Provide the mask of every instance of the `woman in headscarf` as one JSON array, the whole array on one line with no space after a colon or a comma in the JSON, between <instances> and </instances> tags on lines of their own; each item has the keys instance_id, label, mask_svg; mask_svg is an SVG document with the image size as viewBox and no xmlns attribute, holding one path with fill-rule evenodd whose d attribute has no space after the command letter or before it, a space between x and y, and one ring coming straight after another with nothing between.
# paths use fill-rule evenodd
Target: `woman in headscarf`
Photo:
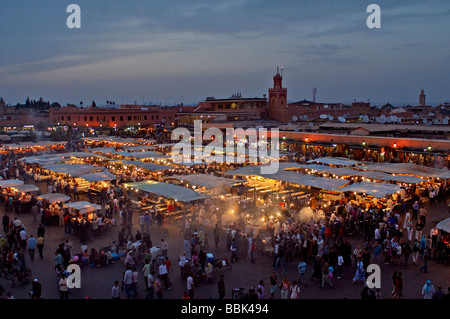
<instances>
[{"instance_id":1,"label":"woman in headscarf","mask_svg":"<svg viewBox=\"0 0 450 319\"><path fill-rule=\"evenodd\" d=\"M423 235L420 243L420 254L423 256L425 250L427 246L426 244L426 240L425 235Z\"/></svg>"},{"instance_id":2,"label":"woman in headscarf","mask_svg":"<svg viewBox=\"0 0 450 319\"><path fill-rule=\"evenodd\" d=\"M363 263L360 257L357 258L356 267L356 272L354 277L352 281L352 283L355 283L360 282L365 283L365 272Z\"/></svg>"},{"instance_id":3,"label":"woman in headscarf","mask_svg":"<svg viewBox=\"0 0 450 319\"><path fill-rule=\"evenodd\" d=\"M429 279L423 287L422 290L422 294L424 299L432 299L432 297L434 293L435 290L433 285L432 285L430 280Z\"/></svg>"}]
</instances>

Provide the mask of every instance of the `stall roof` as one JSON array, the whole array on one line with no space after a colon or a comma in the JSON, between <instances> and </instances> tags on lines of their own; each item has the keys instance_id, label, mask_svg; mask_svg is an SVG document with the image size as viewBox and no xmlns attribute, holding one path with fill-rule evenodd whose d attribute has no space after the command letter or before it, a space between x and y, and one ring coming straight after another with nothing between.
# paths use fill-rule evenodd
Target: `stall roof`
<instances>
[{"instance_id":1,"label":"stall roof","mask_svg":"<svg viewBox=\"0 0 450 319\"><path fill-rule=\"evenodd\" d=\"M257 174L262 177L281 181L295 184L300 185L305 185L326 190L335 190L349 183L348 180L333 178L328 178L315 176L310 174L306 174L295 172L279 171L274 174Z\"/></svg>"},{"instance_id":2,"label":"stall roof","mask_svg":"<svg viewBox=\"0 0 450 319\"><path fill-rule=\"evenodd\" d=\"M142 159L154 158L158 158L163 157L163 154L151 151L141 151L137 152L122 152L118 155L121 155L125 157L132 157Z\"/></svg>"},{"instance_id":3,"label":"stall roof","mask_svg":"<svg viewBox=\"0 0 450 319\"><path fill-rule=\"evenodd\" d=\"M353 160L347 158L333 157L320 157L322 158L313 159L306 162L311 163L320 163L328 165L343 166L351 166L359 164L361 164L361 162Z\"/></svg>"},{"instance_id":4,"label":"stall roof","mask_svg":"<svg viewBox=\"0 0 450 319\"><path fill-rule=\"evenodd\" d=\"M78 210L81 214L97 211L95 210L99 210L103 207L100 205L96 204L85 201L78 201L80 202L67 203L63 205L74 210Z\"/></svg>"},{"instance_id":5,"label":"stall roof","mask_svg":"<svg viewBox=\"0 0 450 319\"><path fill-rule=\"evenodd\" d=\"M439 222L436 226L437 229L450 233L450 217Z\"/></svg>"},{"instance_id":6,"label":"stall roof","mask_svg":"<svg viewBox=\"0 0 450 319\"><path fill-rule=\"evenodd\" d=\"M163 165L152 163L147 163L139 161L125 160L120 160L122 159L113 161L114 162L122 163L124 165L128 165L135 166L152 171L158 171L162 170L175 169L175 167L168 165Z\"/></svg>"},{"instance_id":7,"label":"stall roof","mask_svg":"<svg viewBox=\"0 0 450 319\"><path fill-rule=\"evenodd\" d=\"M24 181L17 179L9 179L7 180L0 180L0 187L5 188L17 186L25 184L24 183Z\"/></svg>"},{"instance_id":8,"label":"stall roof","mask_svg":"<svg viewBox=\"0 0 450 319\"><path fill-rule=\"evenodd\" d=\"M23 185L14 186L15 189L17 189L17 191L26 193L29 192L36 192L40 190L41 189L37 186L32 184L21 184Z\"/></svg>"},{"instance_id":9,"label":"stall roof","mask_svg":"<svg viewBox=\"0 0 450 319\"><path fill-rule=\"evenodd\" d=\"M62 153L57 155L57 156L62 157L74 157L79 158L96 157L104 159L106 159L107 158L101 155L88 152L69 152L67 153Z\"/></svg>"},{"instance_id":10,"label":"stall roof","mask_svg":"<svg viewBox=\"0 0 450 319\"><path fill-rule=\"evenodd\" d=\"M81 178L89 182L94 182L109 181L117 179L115 178L117 177L113 174L105 170L106 171L90 173L79 176Z\"/></svg>"},{"instance_id":11,"label":"stall roof","mask_svg":"<svg viewBox=\"0 0 450 319\"><path fill-rule=\"evenodd\" d=\"M26 157L19 159L19 161L30 164L37 164L42 165L49 164L53 164L61 161L61 159L59 155L53 154L41 154L43 155Z\"/></svg>"},{"instance_id":12,"label":"stall roof","mask_svg":"<svg viewBox=\"0 0 450 319\"><path fill-rule=\"evenodd\" d=\"M349 191L351 192L362 193L373 196L378 198L382 198L388 195L396 193L401 191L401 186L396 184L383 183L369 182L362 182L358 183L355 183L344 187L339 189L334 190L345 192Z\"/></svg>"},{"instance_id":13,"label":"stall roof","mask_svg":"<svg viewBox=\"0 0 450 319\"><path fill-rule=\"evenodd\" d=\"M406 175L388 175L388 176L381 178L381 180L388 181L393 181L406 183L411 184L417 184L425 181L427 180L419 177Z\"/></svg>"},{"instance_id":14,"label":"stall roof","mask_svg":"<svg viewBox=\"0 0 450 319\"><path fill-rule=\"evenodd\" d=\"M71 197L61 193L46 193L48 194L43 194L38 196L37 198L38 200L42 199L46 199L47 200L51 203L56 202L65 202L70 200L71 198Z\"/></svg>"},{"instance_id":15,"label":"stall roof","mask_svg":"<svg viewBox=\"0 0 450 319\"><path fill-rule=\"evenodd\" d=\"M409 163L378 163L374 164L367 164L359 167L369 170L378 171L387 173L398 174L413 175L421 177L432 178L441 178L445 179L450 178L450 171L442 169L433 168L415 164Z\"/></svg>"},{"instance_id":16,"label":"stall roof","mask_svg":"<svg viewBox=\"0 0 450 319\"><path fill-rule=\"evenodd\" d=\"M191 184L204 187L208 189L218 187L230 187L241 182L238 180L234 180L229 178L219 177L213 175L203 174L191 174L187 175L176 175L168 177L168 179L172 178L177 179L181 181L186 181Z\"/></svg>"},{"instance_id":17,"label":"stall roof","mask_svg":"<svg viewBox=\"0 0 450 319\"><path fill-rule=\"evenodd\" d=\"M168 183L163 183L150 180L145 181L132 183L125 183L124 185L127 187L151 193L168 198L174 199L181 202L189 202L202 199L209 197L208 196L200 194L191 189L176 185Z\"/></svg>"},{"instance_id":18,"label":"stall roof","mask_svg":"<svg viewBox=\"0 0 450 319\"><path fill-rule=\"evenodd\" d=\"M55 164L45 165L41 168L45 169L50 170L57 173L62 173L70 175L75 177L79 177L86 174L101 170L103 170L106 168L102 167L95 166L88 164L73 164L63 163L61 164Z\"/></svg>"},{"instance_id":19,"label":"stall roof","mask_svg":"<svg viewBox=\"0 0 450 319\"><path fill-rule=\"evenodd\" d=\"M265 166L269 166L272 164L265 164L263 165L250 165L242 167L237 169L233 169L225 172L225 174L230 175L239 175L244 176L255 175L259 175L261 172L261 167ZM288 169L302 167L302 165L294 162L279 162L278 165L278 169L281 170L286 170Z\"/></svg>"}]
</instances>

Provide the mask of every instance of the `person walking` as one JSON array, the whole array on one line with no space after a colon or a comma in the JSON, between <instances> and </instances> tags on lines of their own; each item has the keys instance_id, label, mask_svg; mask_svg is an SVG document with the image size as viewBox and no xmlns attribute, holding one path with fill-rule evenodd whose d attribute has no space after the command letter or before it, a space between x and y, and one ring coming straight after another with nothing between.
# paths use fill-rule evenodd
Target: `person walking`
<instances>
[{"instance_id":1,"label":"person walking","mask_svg":"<svg viewBox=\"0 0 450 319\"><path fill-rule=\"evenodd\" d=\"M60 279L58 284L60 293L60 298L63 299L68 299L68 293L69 287L68 289L68 284L65 272L62 272L61 275L61 279Z\"/></svg>"},{"instance_id":2,"label":"person walking","mask_svg":"<svg viewBox=\"0 0 450 319\"><path fill-rule=\"evenodd\" d=\"M148 284L148 292L146 298L147 299L153 299L154 295L155 287L155 271L151 270L148 276L147 282Z\"/></svg>"},{"instance_id":3,"label":"person walking","mask_svg":"<svg viewBox=\"0 0 450 319\"><path fill-rule=\"evenodd\" d=\"M168 249L169 245L162 237L161 241L161 245L162 255L165 257L167 257Z\"/></svg>"},{"instance_id":4,"label":"person walking","mask_svg":"<svg viewBox=\"0 0 450 319\"><path fill-rule=\"evenodd\" d=\"M186 282L187 286L188 296L191 298L189 299L194 299L194 288L195 284L194 283L193 275L191 272L188 277Z\"/></svg>"},{"instance_id":5,"label":"person walking","mask_svg":"<svg viewBox=\"0 0 450 319\"><path fill-rule=\"evenodd\" d=\"M306 269L307 265L305 261L303 260L301 260L297 266L299 275L297 282L299 285L301 284L305 287L309 286L306 284L305 277Z\"/></svg>"},{"instance_id":6,"label":"person walking","mask_svg":"<svg viewBox=\"0 0 450 319\"><path fill-rule=\"evenodd\" d=\"M219 299L224 299L225 295L225 291L226 291L225 287L224 276L222 273L218 282L218 289Z\"/></svg>"},{"instance_id":7,"label":"person walking","mask_svg":"<svg viewBox=\"0 0 450 319\"><path fill-rule=\"evenodd\" d=\"M290 299L300 299L300 288L296 281L293 281L291 287L291 292Z\"/></svg>"},{"instance_id":8,"label":"person walking","mask_svg":"<svg viewBox=\"0 0 450 319\"><path fill-rule=\"evenodd\" d=\"M284 276L282 281L279 285L279 287L281 295L281 299L289 299L290 291L290 284L286 276Z\"/></svg>"},{"instance_id":9,"label":"person walking","mask_svg":"<svg viewBox=\"0 0 450 319\"><path fill-rule=\"evenodd\" d=\"M397 277L395 282L395 286L396 294L397 299L402 299L403 289L403 281L402 272L398 272Z\"/></svg>"},{"instance_id":10,"label":"person walking","mask_svg":"<svg viewBox=\"0 0 450 319\"><path fill-rule=\"evenodd\" d=\"M138 282L138 272L135 266L134 268L133 266L132 271L132 277L131 290L132 290L134 294L133 297L135 298L138 294L137 286Z\"/></svg>"},{"instance_id":11,"label":"person walking","mask_svg":"<svg viewBox=\"0 0 450 319\"><path fill-rule=\"evenodd\" d=\"M34 299L41 299L42 297L42 286L40 282L39 282L37 278L35 278L32 283L31 294L31 298Z\"/></svg>"},{"instance_id":12,"label":"person walking","mask_svg":"<svg viewBox=\"0 0 450 319\"><path fill-rule=\"evenodd\" d=\"M330 275L330 267L328 263L325 259L322 259L322 277L321 286L319 287L323 288L325 287L325 283L327 283L331 289L332 287L333 289L333 283L331 282Z\"/></svg>"},{"instance_id":13,"label":"person walking","mask_svg":"<svg viewBox=\"0 0 450 319\"><path fill-rule=\"evenodd\" d=\"M132 299L133 296L131 290L131 286L133 281L132 276L132 272L131 267L127 266L127 268L124 274L123 279L124 286L127 297L127 299Z\"/></svg>"},{"instance_id":14,"label":"person walking","mask_svg":"<svg viewBox=\"0 0 450 319\"><path fill-rule=\"evenodd\" d=\"M275 295L277 287L277 276L275 272L272 272L272 274L270 278L270 299L273 299Z\"/></svg>"},{"instance_id":15,"label":"person walking","mask_svg":"<svg viewBox=\"0 0 450 319\"><path fill-rule=\"evenodd\" d=\"M34 239L33 235L30 235L30 238L28 240L28 250L30 258L30 260L34 260L35 251L37 243L35 237Z\"/></svg>"},{"instance_id":16,"label":"person walking","mask_svg":"<svg viewBox=\"0 0 450 319\"><path fill-rule=\"evenodd\" d=\"M218 248L218 246L220 238L220 229L218 225L219 224L216 224L213 232L214 234L215 247Z\"/></svg>"},{"instance_id":17,"label":"person walking","mask_svg":"<svg viewBox=\"0 0 450 319\"><path fill-rule=\"evenodd\" d=\"M111 295L112 299L120 299L120 292L119 281L115 281L114 285L111 290Z\"/></svg>"},{"instance_id":18,"label":"person walking","mask_svg":"<svg viewBox=\"0 0 450 319\"><path fill-rule=\"evenodd\" d=\"M150 263L151 262L147 259L145 259L145 263L142 269L143 274L144 278L145 287L147 292L149 290L148 277L150 273L151 268Z\"/></svg>"},{"instance_id":19,"label":"person walking","mask_svg":"<svg viewBox=\"0 0 450 319\"><path fill-rule=\"evenodd\" d=\"M430 280L427 280L427 281L423 287L422 289L422 293L423 299L432 299L432 297L435 291L435 289Z\"/></svg>"},{"instance_id":20,"label":"person walking","mask_svg":"<svg viewBox=\"0 0 450 319\"><path fill-rule=\"evenodd\" d=\"M357 258L356 265L356 272L354 277L352 281L352 283L355 283L360 282L365 283L365 272L363 263L361 259L362 258Z\"/></svg>"},{"instance_id":21,"label":"person walking","mask_svg":"<svg viewBox=\"0 0 450 319\"><path fill-rule=\"evenodd\" d=\"M419 268L419 271L422 272L427 273L428 271L428 261L431 255L431 249L427 247L428 248L425 248L422 256L424 264Z\"/></svg>"}]
</instances>

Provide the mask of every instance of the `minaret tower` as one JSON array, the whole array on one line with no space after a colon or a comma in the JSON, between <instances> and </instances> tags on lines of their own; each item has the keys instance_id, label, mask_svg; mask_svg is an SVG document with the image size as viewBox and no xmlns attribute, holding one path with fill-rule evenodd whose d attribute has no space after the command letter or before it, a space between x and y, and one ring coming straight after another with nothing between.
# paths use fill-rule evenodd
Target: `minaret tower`
<instances>
[{"instance_id":1,"label":"minaret tower","mask_svg":"<svg viewBox=\"0 0 450 319\"><path fill-rule=\"evenodd\" d=\"M426 97L424 93L424 90L422 89L420 94L419 97L419 105L421 106L425 106L426 102L425 101L425 97Z\"/></svg>"},{"instance_id":2,"label":"minaret tower","mask_svg":"<svg viewBox=\"0 0 450 319\"><path fill-rule=\"evenodd\" d=\"M277 67L277 72L273 79L274 84L273 88L269 88L268 92L269 104L269 119L277 120L283 123L287 123L288 119L287 93L287 89L282 87L282 77L280 73L279 67Z\"/></svg>"}]
</instances>

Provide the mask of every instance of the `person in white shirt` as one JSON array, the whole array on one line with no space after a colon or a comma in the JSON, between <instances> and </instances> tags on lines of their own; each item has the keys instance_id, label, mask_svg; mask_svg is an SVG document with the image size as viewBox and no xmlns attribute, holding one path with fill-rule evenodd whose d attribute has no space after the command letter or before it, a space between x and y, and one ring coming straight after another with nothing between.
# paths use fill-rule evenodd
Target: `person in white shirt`
<instances>
[{"instance_id":1,"label":"person in white shirt","mask_svg":"<svg viewBox=\"0 0 450 319\"><path fill-rule=\"evenodd\" d=\"M161 280L163 283L166 289L171 289L169 288L168 277L168 271L167 267L165 263L162 263L159 267L159 273Z\"/></svg>"},{"instance_id":2,"label":"person in white shirt","mask_svg":"<svg viewBox=\"0 0 450 319\"><path fill-rule=\"evenodd\" d=\"M435 225L431 230L430 232L431 244L431 248L436 248L437 242L437 238L439 231L436 227Z\"/></svg>"},{"instance_id":3,"label":"person in white shirt","mask_svg":"<svg viewBox=\"0 0 450 319\"><path fill-rule=\"evenodd\" d=\"M132 281L132 271L130 267L127 267L127 269L124 274L123 282L125 287L125 291L128 299L132 299L131 287Z\"/></svg>"},{"instance_id":4,"label":"person in white shirt","mask_svg":"<svg viewBox=\"0 0 450 319\"><path fill-rule=\"evenodd\" d=\"M190 299L194 299L194 281L192 273L188 275L187 282L187 288L188 294L190 298Z\"/></svg>"},{"instance_id":5,"label":"person in white shirt","mask_svg":"<svg viewBox=\"0 0 450 319\"><path fill-rule=\"evenodd\" d=\"M115 281L114 286L112 288L111 293L112 299L120 299L120 292L119 281Z\"/></svg>"}]
</instances>

